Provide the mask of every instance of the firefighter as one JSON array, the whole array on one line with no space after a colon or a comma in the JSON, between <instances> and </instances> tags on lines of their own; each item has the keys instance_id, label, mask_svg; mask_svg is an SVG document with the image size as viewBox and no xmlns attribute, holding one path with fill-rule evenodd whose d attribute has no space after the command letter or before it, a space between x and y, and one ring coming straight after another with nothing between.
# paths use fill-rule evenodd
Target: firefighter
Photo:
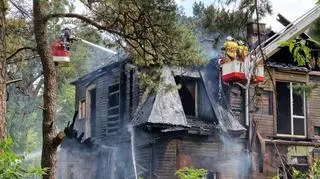
<instances>
[{"instance_id":1,"label":"firefighter","mask_svg":"<svg viewBox=\"0 0 320 179\"><path fill-rule=\"evenodd\" d=\"M226 38L226 42L224 43L224 47L223 47L225 51L225 58L224 62L229 62L233 60L236 60L237 54L238 45L235 41L231 36L229 36Z\"/></svg>"},{"instance_id":2,"label":"firefighter","mask_svg":"<svg viewBox=\"0 0 320 179\"><path fill-rule=\"evenodd\" d=\"M64 49L64 50L69 51L70 49L70 43L71 29L67 27L63 29L60 37L61 42Z\"/></svg>"},{"instance_id":3,"label":"firefighter","mask_svg":"<svg viewBox=\"0 0 320 179\"><path fill-rule=\"evenodd\" d=\"M243 41L240 40L236 43L238 43L238 46L237 55L240 61L244 62L244 60L248 54L248 48Z\"/></svg>"}]
</instances>

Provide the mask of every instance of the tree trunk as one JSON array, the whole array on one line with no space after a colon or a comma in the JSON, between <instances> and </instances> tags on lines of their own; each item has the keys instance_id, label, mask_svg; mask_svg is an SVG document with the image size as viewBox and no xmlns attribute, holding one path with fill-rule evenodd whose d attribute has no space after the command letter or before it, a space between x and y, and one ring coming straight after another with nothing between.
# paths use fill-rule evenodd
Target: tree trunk
<instances>
[{"instance_id":1,"label":"tree trunk","mask_svg":"<svg viewBox=\"0 0 320 179\"><path fill-rule=\"evenodd\" d=\"M7 130L6 111L6 101L7 97L6 82L6 55L5 34L6 16L5 18L6 12L6 6L7 4L5 0L0 0L0 140L8 138L7 137Z\"/></svg>"},{"instance_id":2,"label":"tree trunk","mask_svg":"<svg viewBox=\"0 0 320 179\"><path fill-rule=\"evenodd\" d=\"M48 37L47 30L47 22L43 19L44 15L42 11L41 3L44 1L38 0L33 0L34 31L37 45L37 51L41 59L42 64L43 68L44 82L44 92L43 101L44 105L43 116L42 128L43 142L42 150L41 167L49 169L47 173L43 178L48 179L55 179L56 172L57 152L57 146L60 144L55 142L55 139L57 135L56 130L56 90L57 86L56 77L56 71L54 62L49 52L49 46L47 38Z\"/></svg>"}]
</instances>

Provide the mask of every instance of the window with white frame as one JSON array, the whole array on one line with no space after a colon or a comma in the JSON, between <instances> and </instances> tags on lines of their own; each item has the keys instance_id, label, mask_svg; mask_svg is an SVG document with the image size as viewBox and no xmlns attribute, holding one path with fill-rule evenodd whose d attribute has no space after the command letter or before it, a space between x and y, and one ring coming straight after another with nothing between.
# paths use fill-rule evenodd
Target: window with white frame
<instances>
[{"instance_id":1,"label":"window with white frame","mask_svg":"<svg viewBox=\"0 0 320 179\"><path fill-rule=\"evenodd\" d=\"M304 84L300 83L286 82L276 82L276 91L277 97L276 95L277 105L277 135L287 137L285 136L292 137L306 137L306 109L305 105L306 101L305 97L305 93L303 89Z\"/></svg>"}]
</instances>

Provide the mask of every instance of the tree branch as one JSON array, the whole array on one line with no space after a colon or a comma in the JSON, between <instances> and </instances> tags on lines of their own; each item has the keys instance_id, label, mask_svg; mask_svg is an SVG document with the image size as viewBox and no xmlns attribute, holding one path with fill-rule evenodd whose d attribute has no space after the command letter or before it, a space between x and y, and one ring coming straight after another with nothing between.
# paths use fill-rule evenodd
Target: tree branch
<instances>
[{"instance_id":1,"label":"tree branch","mask_svg":"<svg viewBox=\"0 0 320 179\"><path fill-rule=\"evenodd\" d=\"M34 51L37 49L30 47L23 47L18 49L8 57L6 58L6 62L7 61L14 57L15 55L24 50L30 50Z\"/></svg>"},{"instance_id":2,"label":"tree branch","mask_svg":"<svg viewBox=\"0 0 320 179\"><path fill-rule=\"evenodd\" d=\"M26 10L21 7L15 2L12 0L10 0L10 3L19 11L25 16L29 17L27 18L32 18L32 15L26 11Z\"/></svg>"},{"instance_id":3,"label":"tree branch","mask_svg":"<svg viewBox=\"0 0 320 179\"><path fill-rule=\"evenodd\" d=\"M111 26L105 25L103 25L99 23L94 20L79 14L73 13L57 13L55 14L50 14L44 17L43 20L45 22L53 18L75 18L83 21L99 29L100 30L104 30L110 33L115 34L122 36L123 34L121 32L114 30L111 29Z\"/></svg>"},{"instance_id":4,"label":"tree branch","mask_svg":"<svg viewBox=\"0 0 320 179\"><path fill-rule=\"evenodd\" d=\"M61 132L59 132L55 138L53 140L53 145L54 147L58 147L61 143L63 140L65 136L65 134L62 130Z\"/></svg>"},{"instance_id":5,"label":"tree branch","mask_svg":"<svg viewBox=\"0 0 320 179\"><path fill-rule=\"evenodd\" d=\"M12 80L6 81L6 83L7 85L18 82L22 81L22 79L14 79L16 80Z\"/></svg>"}]
</instances>

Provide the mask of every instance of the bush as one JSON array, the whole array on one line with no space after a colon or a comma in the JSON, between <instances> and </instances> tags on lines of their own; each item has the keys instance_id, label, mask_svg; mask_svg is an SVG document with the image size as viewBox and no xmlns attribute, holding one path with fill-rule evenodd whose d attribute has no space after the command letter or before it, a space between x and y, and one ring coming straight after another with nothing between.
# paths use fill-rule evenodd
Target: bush
<instances>
[{"instance_id":1,"label":"bush","mask_svg":"<svg viewBox=\"0 0 320 179\"><path fill-rule=\"evenodd\" d=\"M0 178L3 179L22 179L31 176L41 176L45 174L46 170L47 169L42 169L38 167L31 167L25 168L23 165L24 158L23 156L19 156L12 152L12 150L13 142L11 138L8 139L0 142Z\"/></svg>"},{"instance_id":2,"label":"bush","mask_svg":"<svg viewBox=\"0 0 320 179\"><path fill-rule=\"evenodd\" d=\"M208 170L202 169L195 169L191 167L192 168L186 167L180 169L176 172L176 176L177 175L179 179L205 179L206 176L208 172L206 171Z\"/></svg>"}]
</instances>

